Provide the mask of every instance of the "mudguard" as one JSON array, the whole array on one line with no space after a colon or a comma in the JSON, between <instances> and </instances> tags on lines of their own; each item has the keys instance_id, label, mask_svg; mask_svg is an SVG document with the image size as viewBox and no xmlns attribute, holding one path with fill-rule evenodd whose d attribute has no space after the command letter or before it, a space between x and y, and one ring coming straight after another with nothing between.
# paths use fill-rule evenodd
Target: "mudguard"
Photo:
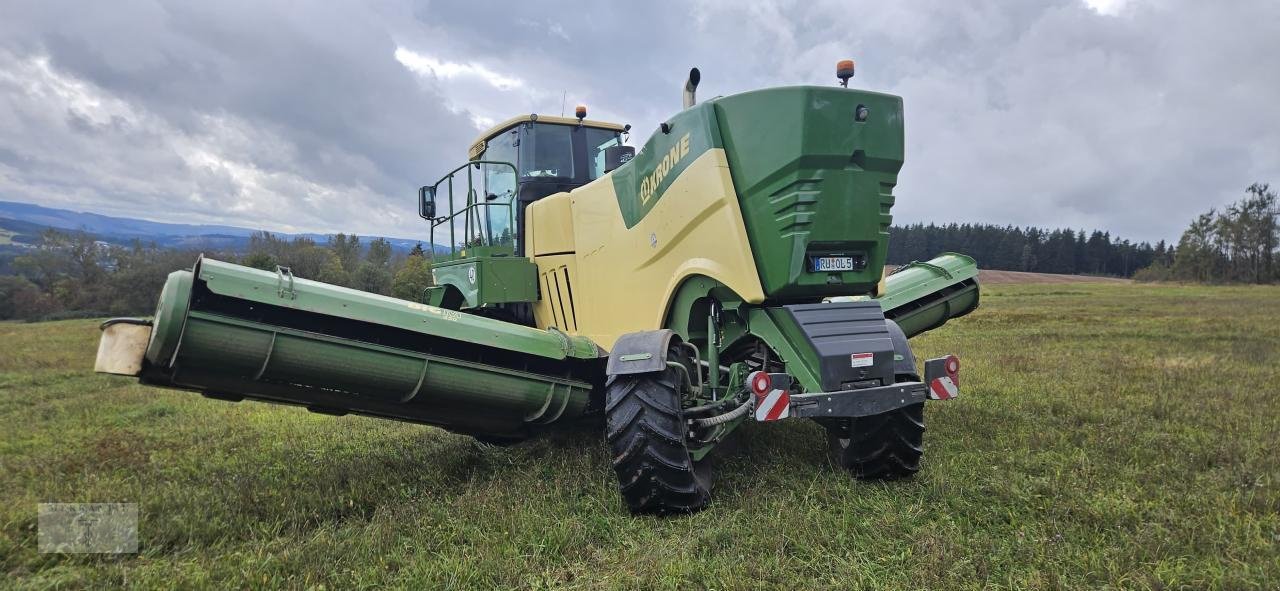
<instances>
[{"instance_id":1,"label":"mudguard","mask_svg":"<svg viewBox=\"0 0 1280 591\"><path fill-rule=\"evenodd\" d=\"M661 371L666 369L667 354L672 338L677 336L674 331L666 329L624 334L618 338L609 356L605 372L610 376L646 373Z\"/></svg>"},{"instance_id":2,"label":"mudguard","mask_svg":"<svg viewBox=\"0 0 1280 591\"><path fill-rule=\"evenodd\" d=\"M900 327L895 321L886 319L886 327L892 340L894 352L894 372L896 376L908 375L914 377L918 375L915 367L914 356L909 345L908 338Z\"/></svg>"}]
</instances>

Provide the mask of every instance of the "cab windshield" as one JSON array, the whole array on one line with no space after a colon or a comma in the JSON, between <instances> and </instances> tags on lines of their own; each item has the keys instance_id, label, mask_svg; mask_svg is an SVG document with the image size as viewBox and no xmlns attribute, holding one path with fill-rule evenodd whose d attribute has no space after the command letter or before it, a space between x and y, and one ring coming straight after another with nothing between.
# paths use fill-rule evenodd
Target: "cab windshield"
<instances>
[{"instance_id":1,"label":"cab windshield","mask_svg":"<svg viewBox=\"0 0 1280 591\"><path fill-rule=\"evenodd\" d=\"M545 178L570 179L575 178L574 169L572 143L573 127L567 125L526 123L519 145L519 168L521 177L534 179Z\"/></svg>"}]
</instances>

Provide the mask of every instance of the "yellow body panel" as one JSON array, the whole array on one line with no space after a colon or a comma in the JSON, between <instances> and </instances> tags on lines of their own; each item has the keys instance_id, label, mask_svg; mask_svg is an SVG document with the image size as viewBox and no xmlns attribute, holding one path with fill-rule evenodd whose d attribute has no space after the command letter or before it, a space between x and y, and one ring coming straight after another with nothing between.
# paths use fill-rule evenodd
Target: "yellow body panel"
<instances>
[{"instance_id":1,"label":"yellow body panel","mask_svg":"<svg viewBox=\"0 0 1280 591\"><path fill-rule=\"evenodd\" d=\"M575 306L576 263L574 254L561 254L537 257L539 291L541 296L534 306L534 315L537 326L544 329L554 327L571 334L578 334L578 325L577 310Z\"/></svg>"},{"instance_id":2,"label":"yellow body panel","mask_svg":"<svg viewBox=\"0 0 1280 591\"><path fill-rule=\"evenodd\" d=\"M560 193L542 199L536 202L536 224L526 222L526 254L533 256L575 252L575 246L571 210L573 197L568 193ZM532 206L528 211L533 212Z\"/></svg>"},{"instance_id":3,"label":"yellow body panel","mask_svg":"<svg viewBox=\"0 0 1280 591\"><path fill-rule=\"evenodd\" d=\"M707 276L729 287L747 303L761 303L764 297L724 150L712 149L699 156L673 181L650 212L632 228L625 228L610 174L569 193L549 197L530 205L526 212L526 228L539 244L547 234L567 228L572 232L575 249L572 255L534 256L541 281L552 278L551 288L542 283L543 296L535 305L535 320L541 329L551 326L588 337L607 350L621 334L663 327L669 303L677 288L690 276ZM557 287L556 282L567 283L571 284L572 302L562 315L558 307L569 299L569 285ZM563 221L565 199L570 200L571 223Z\"/></svg>"}]
</instances>

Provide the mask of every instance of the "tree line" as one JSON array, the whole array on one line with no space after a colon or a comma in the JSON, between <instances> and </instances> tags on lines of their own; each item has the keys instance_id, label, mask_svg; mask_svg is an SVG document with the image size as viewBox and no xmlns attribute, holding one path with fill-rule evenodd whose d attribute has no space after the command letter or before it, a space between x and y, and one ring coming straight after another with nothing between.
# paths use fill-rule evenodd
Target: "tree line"
<instances>
[{"instance_id":1,"label":"tree line","mask_svg":"<svg viewBox=\"0 0 1280 591\"><path fill-rule=\"evenodd\" d=\"M1280 244L1280 212L1277 208L1277 195L1268 184L1255 183L1246 188L1245 197L1220 211L1212 209L1196 218L1184 232L1169 259L1155 262L1136 276L1142 280L1168 280L1210 283L1250 283L1259 284L1280 282L1277 248Z\"/></svg>"},{"instance_id":2,"label":"tree line","mask_svg":"<svg viewBox=\"0 0 1280 591\"><path fill-rule=\"evenodd\" d=\"M289 267L293 275L345 287L419 302L429 284L429 258L421 243L415 245L407 255L396 256L390 242L382 238L374 238L363 245L358 235L341 233L330 236L327 244L322 245L306 237L285 239L266 232L260 232L251 236L246 255L240 258L240 264L265 270L275 270L277 266Z\"/></svg>"},{"instance_id":3,"label":"tree line","mask_svg":"<svg viewBox=\"0 0 1280 591\"><path fill-rule=\"evenodd\" d=\"M1246 188L1244 198L1220 210L1212 209L1196 218L1174 246L1162 240L1154 244L1113 238L1109 232L1005 226L985 224L917 224L891 228L887 261L895 265L928 259L944 251L962 252L975 258L981 268L988 269L1063 274L1103 275L1133 278L1144 281L1177 281L1211 283L1274 283L1280 281L1280 226L1277 210L1277 194L1268 184L1255 183Z\"/></svg>"},{"instance_id":4,"label":"tree line","mask_svg":"<svg viewBox=\"0 0 1280 591\"><path fill-rule=\"evenodd\" d=\"M150 315L169 272L191 267L201 253L196 251L168 249L136 240L128 245L107 245L86 232L66 232L49 229L42 234L39 245L15 257L8 266L12 274L0 275L0 319L45 320L79 317ZM395 254L388 240L377 238L364 243L356 234L335 234L324 245L306 237L282 238L264 231L253 235L244 253L224 252L204 253L212 257L274 272L277 265L289 267L296 276L419 302L430 281L428 254L419 243L407 254Z\"/></svg>"},{"instance_id":5,"label":"tree line","mask_svg":"<svg viewBox=\"0 0 1280 591\"><path fill-rule=\"evenodd\" d=\"M1134 243L1126 239L1114 239L1110 233L1095 230L1089 233L1068 229L1048 229L980 224L952 224L947 225L921 224L890 228L888 263L899 265L928 259L948 251L963 253L975 258L980 268L988 269L1061 274L1079 274L1129 277L1140 269L1172 256L1172 248L1161 241L1154 246L1146 242Z\"/></svg>"}]
</instances>

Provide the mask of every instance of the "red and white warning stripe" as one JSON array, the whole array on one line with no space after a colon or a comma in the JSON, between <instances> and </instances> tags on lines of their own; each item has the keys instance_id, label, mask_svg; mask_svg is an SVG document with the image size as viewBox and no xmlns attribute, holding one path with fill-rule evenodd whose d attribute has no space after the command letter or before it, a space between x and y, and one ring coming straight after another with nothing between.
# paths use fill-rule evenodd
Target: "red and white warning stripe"
<instances>
[{"instance_id":1,"label":"red and white warning stripe","mask_svg":"<svg viewBox=\"0 0 1280 591\"><path fill-rule=\"evenodd\" d=\"M767 373L762 371L757 371L748 376L748 382L752 391L756 397L755 417L759 421L772 421L789 417L789 390L773 388L772 377Z\"/></svg>"},{"instance_id":2,"label":"red and white warning stripe","mask_svg":"<svg viewBox=\"0 0 1280 591\"><path fill-rule=\"evenodd\" d=\"M936 400L948 400L957 396L959 394L957 385L950 376L944 376L933 379L930 385L929 398Z\"/></svg>"},{"instance_id":3,"label":"red and white warning stripe","mask_svg":"<svg viewBox=\"0 0 1280 591\"><path fill-rule=\"evenodd\" d=\"M757 399L757 402L755 414L757 421L772 421L789 417L789 392L782 390L774 389L763 397Z\"/></svg>"}]
</instances>

